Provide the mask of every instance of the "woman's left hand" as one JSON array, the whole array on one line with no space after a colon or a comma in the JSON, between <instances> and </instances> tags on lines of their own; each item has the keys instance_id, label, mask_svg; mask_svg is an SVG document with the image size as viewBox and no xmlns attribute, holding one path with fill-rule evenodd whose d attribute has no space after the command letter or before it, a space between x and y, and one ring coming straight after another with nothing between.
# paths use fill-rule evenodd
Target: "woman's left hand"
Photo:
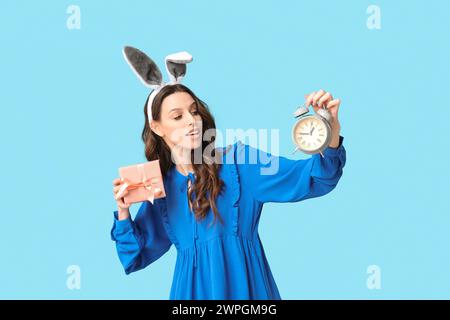
<instances>
[{"instance_id":1,"label":"woman's left hand","mask_svg":"<svg viewBox=\"0 0 450 320\"><path fill-rule=\"evenodd\" d=\"M340 99L333 99L332 93L321 90L305 95L306 100L305 105L308 106L312 105L316 113L323 105L328 109L330 113L332 118L330 123L332 130L332 138L329 146L335 148L339 146L340 126L338 116L338 112L341 101Z\"/></svg>"}]
</instances>

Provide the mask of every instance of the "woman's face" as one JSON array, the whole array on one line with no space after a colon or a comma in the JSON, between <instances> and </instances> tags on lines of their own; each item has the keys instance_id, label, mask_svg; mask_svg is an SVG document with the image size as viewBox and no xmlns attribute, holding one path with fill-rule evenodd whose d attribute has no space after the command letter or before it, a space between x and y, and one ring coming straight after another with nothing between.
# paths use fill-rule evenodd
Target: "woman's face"
<instances>
[{"instance_id":1,"label":"woman's face","mask_svg":"<svg viewBox=\"0 0 450 320\"><path fill-rule=\"evenodd\" d=\"M185 92L176 92L164 98L161 108L161 116L159 121L153 121L151 126L154 132L155 132L164 139L167 144L171 149L176 146L185 149L195 149L201 146L202 140L202 120L197 111L197 107L195 101L189 93Z\"/></svg>"}]
</instances>

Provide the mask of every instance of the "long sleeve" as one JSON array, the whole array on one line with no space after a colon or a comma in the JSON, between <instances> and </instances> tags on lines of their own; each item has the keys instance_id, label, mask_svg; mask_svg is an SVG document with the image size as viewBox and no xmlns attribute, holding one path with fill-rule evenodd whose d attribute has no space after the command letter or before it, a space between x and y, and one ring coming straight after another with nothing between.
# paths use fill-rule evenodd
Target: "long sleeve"
<instances>
[{"instance_id":1,"label":"long sleeve","mask_svg":"<svg viewBox=\"0 0 450 320\"><path fill-rule=\"evenodd\" d=\"M243 188L250 188L253 198L261 203L272 202L295 202L324 195L334 189L343 173L343 168L346 161L346 153L343 143L344 138L340 136L339 146L335 148L328 147L323 151L324 157L319 154L314 154L309 159L293 160L280 156L275 156L245 144L238 142L236 148L236 159L240 173Z\"/></svg>"},{"instance_id":2,"label":"long sleeve","mask_svg":"<svg viewBox=\"0 0 450 320\"><path fill-rule=\"evenodd\" d=\"M172 243L166 233L159 210L158 201L157 199L153 205L148 201L144 201L140 207L134 221L130 218L123 220L118 220L118 211L114 211L114 221L111 233L112 240L116 242L116 247L119 258L127 274L144 268L161 257L165 253L168 251Z\"/></svg>"}]
</instances>

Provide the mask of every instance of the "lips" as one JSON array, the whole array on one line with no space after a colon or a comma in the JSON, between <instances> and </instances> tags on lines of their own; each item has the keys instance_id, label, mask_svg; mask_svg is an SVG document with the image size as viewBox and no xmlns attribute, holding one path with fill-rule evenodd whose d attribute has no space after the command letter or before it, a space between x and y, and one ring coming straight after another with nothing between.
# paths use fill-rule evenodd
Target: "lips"
<instances>
[{"instance_id":1,"label":"lips","mask_svg":"<svg viewBox=\"0 0 450 320\"><path fill-rule=\"evenodd\" d=\"M192 130L188 133L186 135L188 136L195 135L199 134L199 130L198 129L194 129Z\"/></svg>"}]
</instances>

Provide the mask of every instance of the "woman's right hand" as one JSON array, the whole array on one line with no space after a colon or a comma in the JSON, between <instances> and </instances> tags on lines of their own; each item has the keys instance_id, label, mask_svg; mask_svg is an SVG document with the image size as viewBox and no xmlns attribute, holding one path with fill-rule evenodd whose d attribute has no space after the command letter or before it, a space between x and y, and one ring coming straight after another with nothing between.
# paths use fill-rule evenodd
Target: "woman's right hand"
<instances>
[{"instance_id":1,"label":"woman's right hand","mask_svg":"<svg viewBox=\"0 0 450 320\"><path fill-rule=\"evenodd\" d=\"M118 206L119 220L121 220L125 219L129 217L129 208L131 205L131 203L126 203L124 200L124 196L128 194L128 190L125 190L125 191L120 198L117 198L117 194L120 188L122 187L123 183L120 178L117 178L113 180L113 191L114 197Z\"/></svg>"}]
</instances>

